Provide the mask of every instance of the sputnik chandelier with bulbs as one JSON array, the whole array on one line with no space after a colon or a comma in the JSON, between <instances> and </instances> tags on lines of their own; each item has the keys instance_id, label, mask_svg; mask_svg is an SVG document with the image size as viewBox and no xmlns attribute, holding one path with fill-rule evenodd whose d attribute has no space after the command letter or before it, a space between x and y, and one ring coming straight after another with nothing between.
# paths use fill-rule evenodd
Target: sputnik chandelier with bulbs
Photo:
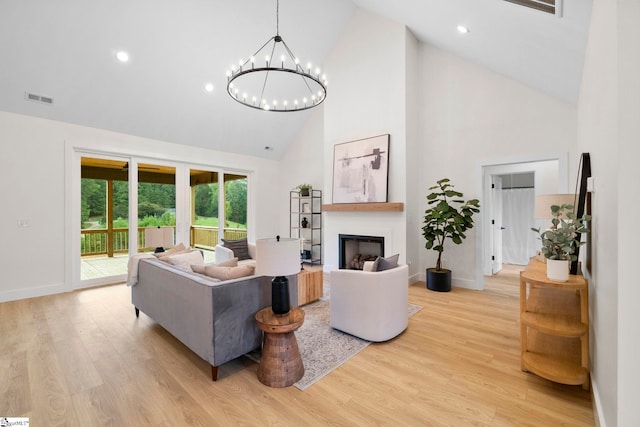
<instances>
[{"instance_id":1,"label":"sputnik chandelier with bulbs","mask_svg":"<svg viewBox=\"0 0 640 427\"><path fill-rule=\"evenodd\" d=\"M313 68L311 62L304 68L279 34L279 0L277 0L276 11L276 35L272 37L248 59L239 61L238 65L234 65L227 72L227 91L234 100L248 107L267 111L284 112L300 111L315 107L325 100L327 81L319 68Z\"/></svg>"}]
</instances>

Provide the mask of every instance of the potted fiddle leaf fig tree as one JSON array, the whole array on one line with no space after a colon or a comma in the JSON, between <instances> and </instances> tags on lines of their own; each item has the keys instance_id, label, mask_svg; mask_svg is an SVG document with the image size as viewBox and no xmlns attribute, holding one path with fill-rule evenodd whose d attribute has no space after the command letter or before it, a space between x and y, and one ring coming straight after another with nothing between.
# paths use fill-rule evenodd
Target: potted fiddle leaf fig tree
<instances>
[{"instance_id":1,"label":"potted fiddle leaf fig tree","mask_svg":"<svg viewBox=\"0 0 640 427\"><path fill-rule=\"evenodd\" d=\"M585 233L589 231L585 223L591 219L590 215L585 215L581 218L577 218L573 210L573 205L567 204L560 205L552 205L550 209L552 214L552 227L542 232L539 228L532 228L533 231L539 234L542 245L541 251L546 259L547 269L547 277L551 280L560 282L564 282L568 281L569 275L569 263L577 259L575 253L577 248L587 242L582 242L577 239L578 234Z\"/></svg>"},{"instance_id":2,"label":"potted fiddle leaf fig tree","mask_svg":"<svg viewBox=\"0 0 640 427\"><path fill-rule=\"evenodd\" d=\"M448 239L455 244L461 244L466 237L465 232L473 227L473 214L479 212L479 202L476 198L466 201L462 199L463 193L453 190L454 186L447 177L438 181L436 185L429 188L432 192L427 195L428 207L425 211L422 233L426 241L425 248L436 251L438 255L436 267L426 269L427 289L444 292L451 290L451 270L442 267L442 254L445 248L445 243Z\"/></svg>"}]
</instances>

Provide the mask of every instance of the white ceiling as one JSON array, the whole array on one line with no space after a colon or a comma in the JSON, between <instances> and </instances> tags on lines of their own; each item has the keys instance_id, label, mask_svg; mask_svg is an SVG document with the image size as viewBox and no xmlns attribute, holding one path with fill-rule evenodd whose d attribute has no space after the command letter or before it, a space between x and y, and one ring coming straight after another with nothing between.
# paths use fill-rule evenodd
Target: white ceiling
<instances>
[{"instance_id":1,"label":"white ceiling","mask_svg":"<svg viewBox=\"0 0 640 427\"><path fill-rule=\"evenodd\" d=\"M259 111L244 107L230 99L226 92L226 70L240 59L248 57L275 33L275 0L109 0L3 0L0 4L0 110L14 112L183 144L278 159L298 133L311 112L281 113ZM280 33L294 53L304 61L321 61L334 46L358 6L407 25L419 40L455 54L570 103L577 101L591 9L591 0L565 0L561 18L499 0L282 0L280 6ZM25 91L52 97L55 105L49 106L25 100ZM129 51L131 59L126 65L113 58L118 49ZM462 36L455 28L460 24L467 26L471 33ZM206 82L214 83L214 91L210 94L203 89Z\"/></svg>"}]
</instances>

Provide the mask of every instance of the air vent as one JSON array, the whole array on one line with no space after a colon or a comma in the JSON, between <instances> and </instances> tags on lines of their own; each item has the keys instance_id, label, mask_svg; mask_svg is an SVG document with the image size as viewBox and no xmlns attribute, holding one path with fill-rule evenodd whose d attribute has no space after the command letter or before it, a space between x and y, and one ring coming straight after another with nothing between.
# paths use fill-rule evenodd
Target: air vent
<instances>
[{"instance_id":1,"label":"air vent","mask_svg":"<svg viewBox=\"0 0 640 427\"><path fill-rule=\"evenodd\" d=\"M53 98L47 96L35 94L33 93L25 92L25 99L27 100L36 102L48 105L52 105L54 101Z\"/></svg>"},{"instance_id":2,"label":"air vent","mask_svg":"<svg viewBox=\"0 0 640 427\"><path fill-rule=\"evenodd\" d=\"M559 16L561 16L561 12L562 0L505 0L505 1L545 12Z\"/></svg>"}]
</instances>

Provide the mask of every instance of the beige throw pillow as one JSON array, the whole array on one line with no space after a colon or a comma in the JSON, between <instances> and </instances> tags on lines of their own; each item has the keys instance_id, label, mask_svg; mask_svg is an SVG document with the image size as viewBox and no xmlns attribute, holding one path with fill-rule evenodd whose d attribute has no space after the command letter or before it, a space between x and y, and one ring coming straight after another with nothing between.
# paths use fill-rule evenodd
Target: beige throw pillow
<instances>
[{"instance_id":1,"label":"beige throw pillow","mask_svg":"<svg viewBox=\"0 0 640 427\"><path fill-rule=\"evenodd\" d=\"M186 248L184 244L183 243L179 243L179 244L170 249L165 251L165 252L156 253L154 254L157 258L162 259L175 254L182 253L189 250L189 248Z\"/></svg>"},{"instance_id":2,"label":"beige throw pillow","mask_svg":"<svg viewBox=\"0 0 640 427\"><path fill-rule=\"evenodd\" d=\"M205 266L205 274L211 277L216 278L222 281L227 280L235 279L249 276L254 275L255 271L255 267L247 265L232 267L222 267L215 265L211 266Z\"/></svg>"},{"instance_id":3,"label":"beige throw pillow","mask_svg":"<svg viewBox=\"0 0 640 427\"><path fill-rule=\"evenodd\" d=\"M195 272L201 274L206 274L205 269L205 268L210 266L227 267L236 267L238 264L238 258L232 258L232 259L218 263L218 264L213 263L209 263L200 265L191 265L191 269Z\"/></svg>"}]
</instances>

